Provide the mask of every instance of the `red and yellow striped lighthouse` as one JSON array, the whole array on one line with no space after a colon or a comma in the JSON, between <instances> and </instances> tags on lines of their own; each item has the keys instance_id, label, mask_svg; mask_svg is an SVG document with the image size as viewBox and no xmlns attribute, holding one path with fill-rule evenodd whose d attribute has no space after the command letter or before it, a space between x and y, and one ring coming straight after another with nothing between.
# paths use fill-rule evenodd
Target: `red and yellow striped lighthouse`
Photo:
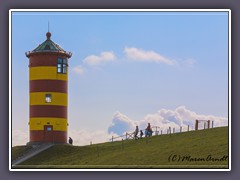
<instances>
[{"instance_id":1,"label":"red and yellow striped lighthouse","mask_svg":"<svg viewBox=\"0 0 240 180\"><path fill-rule=\"evenodd\" d=\"M51 32L46 32L47 39L43 43L33 50L26 53L26 55L29 59L29 101L30 109L29 120L30 140L29 144L54 143L67 143L68 114L68 61L72 54L64 50L58 45L51 40Z\"/></svg>"}]
</instances>

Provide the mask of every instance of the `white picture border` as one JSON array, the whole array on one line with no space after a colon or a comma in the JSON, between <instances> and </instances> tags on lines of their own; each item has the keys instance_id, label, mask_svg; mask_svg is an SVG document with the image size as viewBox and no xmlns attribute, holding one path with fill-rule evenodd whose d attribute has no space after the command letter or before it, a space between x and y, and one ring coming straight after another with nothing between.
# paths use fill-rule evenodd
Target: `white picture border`
<instances>
[{"instance_id":1,"label":"white picture border","mask_svg":"<svg viewBox=\"0 0 240 180\"><path fill-rule=\"evenodd\" d=\"M10 9L9 12L9 170L12 171L231 171L231 10L229 9ZM79 12L130 12L128 13L135 12L228 12L228 69L228 125L229 133L228 131L229 141L229 169L16 169L12 168L12 164L11 160L12 152L11 154L12 144L12 62L12 13L15 12L74 12Z\"/></svg>"}]
</instances>

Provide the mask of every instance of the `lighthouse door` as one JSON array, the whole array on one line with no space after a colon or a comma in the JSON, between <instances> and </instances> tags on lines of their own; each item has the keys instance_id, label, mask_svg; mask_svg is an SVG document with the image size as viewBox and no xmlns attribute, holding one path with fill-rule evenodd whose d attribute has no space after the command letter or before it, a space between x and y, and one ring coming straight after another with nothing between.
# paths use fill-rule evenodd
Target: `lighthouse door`
<instances>
[{"instance_id":1,"label":"lighthouse door","mask_svg":"<svg viewBox=\"0 0 240 180\"><path fill-rule=\"evenodd\" d=\"M53 126L51 125L45 125L44 128L44 141L47 142L52 142L53 144L54 141L53 136L54 138L53 133Z\"/></svg>"}]
</instances>

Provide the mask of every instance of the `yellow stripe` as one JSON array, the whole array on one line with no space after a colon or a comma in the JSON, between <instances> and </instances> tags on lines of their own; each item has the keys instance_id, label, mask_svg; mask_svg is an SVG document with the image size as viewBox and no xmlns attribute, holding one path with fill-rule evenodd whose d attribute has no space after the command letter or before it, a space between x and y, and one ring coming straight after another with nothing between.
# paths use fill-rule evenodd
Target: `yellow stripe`
<instances>
[{"instance_id":1,"label":"yellow stripe","mask_svg":"<svg viewBox=\"0 0 240 180\"><path fill-rule=\"evenodd\" d=\"M33 67L29 68L29 80L33 80L48 79L59 80L63 80L67 81L68 80L68 76L67 74L63 74L57 73L57 67L45 66L42 66L38 67Z\"/></svg>"},{"instance_id":2,"label":"yellow stripe","mask_svg":"<svg viewBox=\"0 0 240 180\"><path fill-rule=\"evenodd\" d=\"M30 105L54 105L67 106L68 102L68 98L67 93L63 93L49 92L33 92L35 93L30 93ZM46 94L51 94L51 102L46 102Z\"/></svg>"},{"instance_id":3,"label":"yellow stripe","mask_svg":"<svg viewBox=\"0 0 240 180\"><path fill-rule=\"evenodd\" d=\"M67 119L61 118L52 118L45 117L41 118L30 118L30 120L29 124L30 130L44 130L44 125L53 125L53 130L58 131L67 131Z\"/></svg>"}]
</instances>

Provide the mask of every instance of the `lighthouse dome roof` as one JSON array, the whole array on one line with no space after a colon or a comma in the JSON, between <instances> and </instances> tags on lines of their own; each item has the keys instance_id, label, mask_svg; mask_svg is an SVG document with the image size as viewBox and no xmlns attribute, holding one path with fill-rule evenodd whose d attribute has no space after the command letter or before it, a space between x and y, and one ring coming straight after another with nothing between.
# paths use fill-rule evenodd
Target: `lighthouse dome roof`
<instances>
[{"instance_id":1,"label":"lighthouse dome roof","mask_svg":"<svg viewBox=\"0 0 240 180\"><path fill-rule=\"evenodd\" d=\"M45 53L51 52L60 53L66 54L69 57L71 57L71 53L69 52L67 52L63 49L57 44L51 40L51 34L52 33L48 32L46 34L47 39L42 43L37 46L39 47L37 47L33 50L26 53L27 57L32 54L44 52Z\"/></svg>"},{"instance_id":2,"label":"lighthouse dome roof","mask_svg":"<svg viewBox=\"0 0 240 180\"><path fill-rule=\"evenodd\" d=\"M47 37L47 39L45 41L32 51L33 52L66 52L66 51L62 49L59 45L55 43L50 39L51 35L50 31L49 33L48 31L46 35Z\"/></svg>"}]
</instances>

